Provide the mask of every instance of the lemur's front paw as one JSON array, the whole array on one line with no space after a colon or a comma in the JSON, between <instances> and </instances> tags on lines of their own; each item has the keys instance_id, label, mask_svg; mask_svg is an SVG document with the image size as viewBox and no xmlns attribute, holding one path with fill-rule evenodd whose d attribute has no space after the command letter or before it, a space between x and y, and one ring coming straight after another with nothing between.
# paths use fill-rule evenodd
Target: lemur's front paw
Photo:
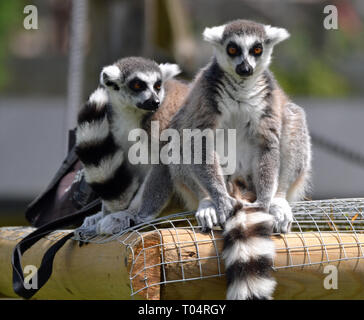
<instances>
[{"instance_id":1,"label":"lemur's front paw","mask_svg":"<svg viewBox=\"0 0 364 320\"><path fill-rule=\"evenodd\" d=\"M238 200L229 196L225 198L223 202L221 202L218 206L217 213L218 211L218 218L220 226L223 228L225 227L225 224L228 218L234 213L239 202Z\"/></svg>"},{"instance_id":2,"label":"lemur's front paw","mask_svg":"<svg viewBox=\"0 0 364 320\"><path fill-rule=\"evenodd\" d=\"M104 212L100 212L98 213L93 215L85 218L82 225L78 228L74 230L74 234L76 238L76 239L83 240L96 235L96 223L101 220L104 216Z\"/></svg>"},{"instance_id":3,"label":"lemur's front paw","mask_svg":"<svg viewBox=\"0 0 364 320\"><path fill-rule=\"evenodd\" d=\"M85 218L84 222L83 223L80 228L84 227L88 227L93 226L104 217L104 213L102 211L98 213Z\"/></svg>"},{"instance_id":4,"label":"lemur's front paw","mask_svg":"<svg viewBox=\"0 0 364 320\"><path fill-rule=\"evenodd\" d=\"M274 216L274 218L273 231L279 233L286 233L290 231L291 225L293 220L293 216L290 205L289 204L286 199L282 198L273 198L270 206L269 213Z\"/></svg>"},{"instance_id":5,"label":"lemur's front paw","mask_svg":"<svg viewBox=\"0 0 364 320\"><path fill-rule=\"evenodd\" d=\"M123 211L114 213L107 215L96 224L96 230L97 234L104 235L114 235L119 233L135 225L135 216L126 211Z\"/></svg>"},{"instance_id":6,"label":"lemur's front paw","mask_svg":"<svg viewBox=\"0 0 364 320\"><path fill-rule=\"evenodd\" d=\"M202 232L206 232L213 228L213 226L218 224L217 213L215 207L213 203L210 199L204 198L206 199L201 200L199 204L199 206L196 212L195 216L199 224L202 228Z\"/></svg>"},{"instance_id":7,"label":"lemur's front paw","mask_svg":"<svg viewBox=\"0 0 364 320\"><path fill-rule=\"evenodd\" d=\"M96 227L96 225L90 225L92 226L85 227L81 227L77 228L74 232L75 238L75 240L78 240L82 242L87 243L87 240L95 236L97 236ZM81 243L80 244L81 246Z\"/></svg>"}]
</instances>

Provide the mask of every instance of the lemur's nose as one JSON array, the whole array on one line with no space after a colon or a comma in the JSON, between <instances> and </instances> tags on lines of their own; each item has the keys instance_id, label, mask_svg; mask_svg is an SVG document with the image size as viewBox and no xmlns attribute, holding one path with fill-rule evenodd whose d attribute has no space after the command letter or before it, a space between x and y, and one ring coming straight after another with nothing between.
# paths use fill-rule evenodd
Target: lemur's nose
<instances>
[{"instance_id":1,"label":"lemur's nose","mask_svg":"<svg viewBox=\"0 0 364 320\"><path fill-rule=\"evenodd\" d=\"M160 103L159 99L151 99L152 101L151 102L151 106L155 108L158 108Z\"/></svg>"},{"instance_id":2,"label":"lemur's nose","mask_svg":"<svg viewBox=\"0 0 364 320\"><path fill-rule=\"evenodd\" d=\"M244 61L242 63L236 66L236 73L241 76L248 76L252 75L253 71L253 69L250 64Z\"/></svg>"},{"instance_id":3,"label":"lemur's nose","mask_svg":"<svg viewBox=\"0 0 364 320\"><path fill-rule=\"evenodd\" d=\"M148 110L156 110L159 106L160 102L159 99L158 99L151 98L147 100L142 104L142 108Z\"/></svg>"}]
</instances>

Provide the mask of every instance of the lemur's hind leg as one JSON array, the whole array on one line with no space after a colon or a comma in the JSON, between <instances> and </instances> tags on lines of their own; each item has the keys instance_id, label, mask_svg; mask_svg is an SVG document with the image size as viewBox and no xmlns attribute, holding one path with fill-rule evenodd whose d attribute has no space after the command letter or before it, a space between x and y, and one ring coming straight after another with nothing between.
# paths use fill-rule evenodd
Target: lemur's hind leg
<instances>
[{"instance_id":1,"label":"lemur's hind leg","mask_svg":"<svg viewBox=\"0 0 364 320\"><path fill-rule=\"evenodd\" d=\"M137 223L148 221L158 216L168 204L174 192L174 187L168 166L160 164L158 165L153 165L152 168L143 184L141 189L136 198L132 203L130 207L132 212L135 212L135 218Z\"/></svg>"},{"instance_id":2,"label":"lemur's hind leg","mask_svg":"<svg viewBox=\"0 0 364 320\"><path fill-rule=\"evenodd\" d=\"M289 231L293 218L291 208L288 202L300 200L304 197L309 185L311 156L310 145L310 139L307 130L306 122L304 113L302 109L293 103L288 103L286 111L286 117L287 121L282 129L281 154L281 164L277 191L275 196L272 200L270 208L270 213L276 217L273 231L285 233Z\"/></svg>"},{"instance_id":3,"label":"lemur's hind leg","mask_svg":"<svg viewBox=\"0 0 364 320\"><path fill-rule=\"evenodd\" d=\"M298 201L303 199L309 189L309 185L310 173L306 171L305 171L301 173L290 187L287 192L287 199L289 202L294 201Z\"/></svg>"},{"instance_id":4,"label":"lemur's hind leg","mask_svg":"<svg viewBox=\"0 0 364 320\"><path fill-rule=\"evenodd\" d=\"M289 187L288 184L282 183L277 192L275 196L272 200L269 212L275 217L275 221L273 226L274 232L286 233L290 231L291 225L293 220L293 216L291 208L289 202L299 200L301 200L305 193L307 189L308 180L309 172L304 170Z\"/></svg>"}]
</instances>

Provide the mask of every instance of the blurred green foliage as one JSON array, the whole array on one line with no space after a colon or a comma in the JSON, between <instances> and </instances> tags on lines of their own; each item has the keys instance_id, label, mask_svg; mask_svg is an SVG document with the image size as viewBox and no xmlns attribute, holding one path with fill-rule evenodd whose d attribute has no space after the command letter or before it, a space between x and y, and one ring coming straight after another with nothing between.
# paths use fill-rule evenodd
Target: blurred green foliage
<instances>
[{"instance_id":1,"label":"blurred green foliage","mask_svg":"<svg viewBox=\"0 0 364 320\"><path fill-rule=\"evenodd\" d=\"M352 36L339 30L331 31L325 33L325 38L321 38L322 43L314 44L310 34L308 32L296 30L293 37L289 40L286 49L289 61L272 65L272 70L281 86L285 89L287 93L294 95L324 97L345 97L357 92L350 78L350 74L343 72L348 66L342 63L349 63L350 52L364 52L364 47L363 42L357 41L358 38L364 38L364 34Z\"/></svg>"},{"instance_id":2,"label":"blurred green foliage","mask_svg":"<svg viewBox=\"0 0 364 320\"><path fill-rule=\"evenodd\" d=\"M293 95L326 97L332 97L347 96L353 91L350 86L349 81L339 73L334 71L327 63L327 62L313 56L310 60L304 63L302 68L298 67L297 69L289 70L282 68L272 67L273 71L278 81L287 93Z\"/></svg>"},{"instance_id":3,"label":"blurred green foliage","mask_svg":"<svg viewBox=\"0 0 364 320\"><path fill-rule=\"evenodd\" d=\"M8 75L6 68L5 60L9 51L9 39L13 31L17 28L22 27L23 15L24 1L18 0L15 1L11 0L1 0L0 3L0 88L5 84L5 80Z\"/></svg>"}]
</instances>

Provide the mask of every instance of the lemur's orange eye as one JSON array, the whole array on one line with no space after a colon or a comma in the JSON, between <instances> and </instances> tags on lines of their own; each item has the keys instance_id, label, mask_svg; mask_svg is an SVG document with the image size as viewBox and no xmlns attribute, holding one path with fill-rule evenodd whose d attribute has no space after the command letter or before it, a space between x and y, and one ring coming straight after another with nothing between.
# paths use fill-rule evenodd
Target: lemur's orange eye
<instances>
[{"instance_id":1,"label":"lemur's orange eye","mask_svg":"<svg viewBox=\"0 0 364 320\"><path fill-rule=\"evenodd\" d=\"M258 43L259 44L254 45L250 50L250 54L254 55L255 56L260 56L262 54L263 50L263 49L262 45Z\"/></svg>"},{"instance_id":2,"label":"lemur's orange eye","mask_svg":"<svg viewBox=\"0 0 364 320\"><path fill-rule=\"evenodd\" d=\"M233 57L237 56L241 54L241 50L234 42L230 42L227 47L226 50L228 55L232 57Z\"/></svg>"},{"instance_id":3,"label":"lemur's orange eye","mask_svg":"<svg viewBox=\"0 0 364 320\"><path fill-rule=\"evenodd\" d=\"M228 49L228 53L231 55L235 55L237 53L237 49L234 47L229 47Z\"/></svg>"},{"instance_id":4,"label":"lemur's orange eye","mask_svg":"<svg viewBox=\"0 0 364 320\"><path fill-rule=\"evenodd\" d=\"M158 91L161 89L161 81L160 80L158 81L154 84L154 89Z\"/></svg>"},{"instance_id":5,"label":"lemur's orange eye","mask_svg":"<svg viewBox=\"0 0 364 320\"><path fill-rule=\"evenodd\" d=\"M258 47L254 48L254 54L256 54L257 55L262 53L262 48L261 47Z\"/></svg>"},{"instance_id":6,"label":"lemur's orange eye","mask_svg":"<svg viewBox=\"0 0 364 320\"><path fill-rule=\"evenodd\" d=\"M132 88L132 90L137 92L139 91L143 91L145 89L146 85L144 82L138 79L133 79L135 80L130 81L129 86L131 90Z\"/></svg>"}]
</instances>

